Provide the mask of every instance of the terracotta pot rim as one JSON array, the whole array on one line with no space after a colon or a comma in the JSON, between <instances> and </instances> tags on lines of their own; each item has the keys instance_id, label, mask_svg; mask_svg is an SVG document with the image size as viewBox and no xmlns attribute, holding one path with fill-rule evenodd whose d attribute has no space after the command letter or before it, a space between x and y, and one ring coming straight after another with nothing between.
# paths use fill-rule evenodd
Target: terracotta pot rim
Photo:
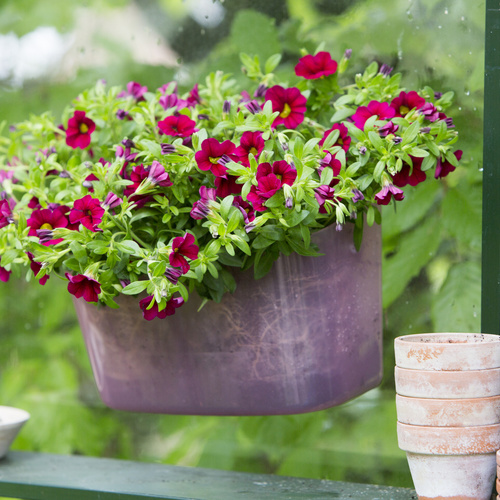
<instances>
[{"instance_id":1,"label":"terracotta pot rim","mask_svg":"<svg viewBox=\"0 0 500 500\"><path fill-rule=\"evenodd\" d=\"M443 332L441 333L412 334L396 337L395 342L414 344L420 345L422 344L432 346L447 346L447 349L453 349L458 347L463 349L464 344L474 346L474 345L492 343L500 343L500 335L483 333L447 332ZM438 338L449 339L440 341ZM455 342L449 341L457 339Z\"/></svg>"},{"instance_id":2,"label":"terracotta pot rim","mask_svg":"<svg viewBox=\"0 0 500 500\"><path fill-rule=\"evenodd\" d=\"M488 396L484 397L472 398L431 398L415 397L407 396L396 393L396 400L401 399L404 401L421 403L422 404L432 404L432 402L438 402L444 404L461 404L459 403L469 404L483 402L495 402L496 400L500 400L500 395ZM500 452L499 454L499 460L500 458Z\"/></svg>"},{"instance_id":3,"label":"terracotta pot rim","mask_svg":"<svg viewBox=\"0 0 500 500\"><path fill-rule=\"evenodd\" d=\"M442 377L452 376L459 373L465 377L469 377L477 373L483 374L487 372L496 372L500 373L500 367L490 368L471 370L430 370L432 369L422 370L414 368L408 368L399 366L395 366L395 371L403 371L409 373L418 373L424 376L428 374L433 376Z\"/></svg>"}]
</instances>

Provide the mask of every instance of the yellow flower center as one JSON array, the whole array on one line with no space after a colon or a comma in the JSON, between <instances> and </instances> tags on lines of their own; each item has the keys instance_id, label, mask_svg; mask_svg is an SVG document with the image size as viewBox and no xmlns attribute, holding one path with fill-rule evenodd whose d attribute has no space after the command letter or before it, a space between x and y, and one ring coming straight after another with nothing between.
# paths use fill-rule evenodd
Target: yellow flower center
<instances>
[{"instance_id":1,"label":"yellow flower center","mask_svg":"<svg viewBox=\"0 0 500 500\"><path fill-rule=\"evenodd\" d=\"M258 151L255 147L252 146L249 151L250 154L251 152L254 156L257 155Z\"/></svg>"},{"instance_id":2,"label":"yellow flower center","mask_svg":"<svg viewBox=\"0 0 500 500\"><path fill-rule=\"evenodd\" d=\"M408 107L406 106L400 106L400 113L401 115L405 115L410 111Z\"/></svg>"},{"instance_id":3,"label":"yellow flower center","mask_svg":"<svg viewBox=\"0 0 500 500\"><path fill-rule=\"evenodd\" d=\"M283 110L280 114L279 116L283 118L285 118L289 116L291 112L291 109L288 103L285 103L284 106Z\"/></svg>"},{"instance_id":4,"label":"yellow flower center","mask_svg":"<svg viewBox=\"0 0 500 500\"><path fill-rule=\"evenodd\" d=\"M40 226L40 229L51 230L54 228L49 223L45 223Z\"/></svg>"},{"instance_id":5,"label":"yellow flower center","mask_svg":"<svg viewBox=\"0 0 500 500\"><path fill-rule=\"evenodd\" d=\"M85 123L80 123L79 125L79 129L80 133L84 134L88 132L89 128Z\"/></svg>"},{"instance_id":6,"label":"yellow flower center","mask_svg":"<svg viewBox=\"0 0 500 500\"><path fill-rule=\"evenodd\" d=\"M213 164L217 164L221 157L209 157L209 161Z\"/></svg>"}]
</instances>

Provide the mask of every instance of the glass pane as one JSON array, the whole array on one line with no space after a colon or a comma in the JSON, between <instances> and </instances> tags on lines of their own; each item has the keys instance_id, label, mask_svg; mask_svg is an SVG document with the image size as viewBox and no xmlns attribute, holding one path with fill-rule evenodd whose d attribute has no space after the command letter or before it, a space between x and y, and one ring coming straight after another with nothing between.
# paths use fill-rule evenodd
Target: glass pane
<instances>
[{"instance_id":1,"label":"glass pane","mask_svg":"<svg viewBox=\"0 0 500 500\"><path fill-rule=\"evenodd\" d=\"M456 149L464 151L458 168L443 180L430 177L418 187L405 186L405 200L383 208L384 264L383 270L384 316L384 379L380 387L340 407L303 415L263 417L201 417L134 414L112 411L100 403L65 282L52 278L43 287L12 278L0 288L0 311L2 336L0 394L2 404L24 408L32 413L32 420L15 443L18 449L121 457L177 464L404 486L412 486L403 452L397 448L393 374L393 339L402 334L438 331L480 331L480 311L482 117L485 2L430 0L367 0L330 2L326 0L184 0L39 2L5 1L0 8L0 109L7 126L49 109L59 117L68 103L87 87L102 79L110 86L135 81L153 90L175 79L185 92L215 69L230 72L237 81L245 83L240 52L259 56L261 62L280 52L283 56L278 76L290 75L303 49L313 53L319 46L339 62L348 48L353 52L344 80L350 82L374 60L402 73L407 91L430 87L435 92L454 92L453 123L461 137Z\"/></svg>"}]
</instances>

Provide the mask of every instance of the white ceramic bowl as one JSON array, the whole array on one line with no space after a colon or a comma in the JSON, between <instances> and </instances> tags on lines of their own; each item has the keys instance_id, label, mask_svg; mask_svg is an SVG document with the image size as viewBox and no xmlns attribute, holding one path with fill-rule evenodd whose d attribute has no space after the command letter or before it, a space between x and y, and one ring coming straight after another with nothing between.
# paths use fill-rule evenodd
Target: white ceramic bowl
<instances>
[{"instance_id":1,"label":"white ceramic bowl","mask_svg":"<svg viewBox=\"0 0 500 500\"><path fill-rule=\"evenodd\" d=\"M4 457L21 428L30 417L29 413L21 409L4 406L0 406L0 459Z\"/></svg>"}]
</instances>

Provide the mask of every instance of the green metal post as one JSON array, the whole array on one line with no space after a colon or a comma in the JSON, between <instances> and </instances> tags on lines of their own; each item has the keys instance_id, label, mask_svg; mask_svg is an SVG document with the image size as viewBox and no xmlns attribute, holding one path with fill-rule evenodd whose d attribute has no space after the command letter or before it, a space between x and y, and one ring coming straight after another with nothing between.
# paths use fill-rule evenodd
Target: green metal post
<instances>
[{"instance_id":1,"label":"green metal post","mask_svg":"<svg viewBox=\"0 0 500 500\"><path fill-rule=\"evenodd\" d=\"M500 0L486 0L485 54L484 122L483 171L483 218L482 241L482 322L481 326L482 332L500 334Z\"/></svg>"}]
</instances>

